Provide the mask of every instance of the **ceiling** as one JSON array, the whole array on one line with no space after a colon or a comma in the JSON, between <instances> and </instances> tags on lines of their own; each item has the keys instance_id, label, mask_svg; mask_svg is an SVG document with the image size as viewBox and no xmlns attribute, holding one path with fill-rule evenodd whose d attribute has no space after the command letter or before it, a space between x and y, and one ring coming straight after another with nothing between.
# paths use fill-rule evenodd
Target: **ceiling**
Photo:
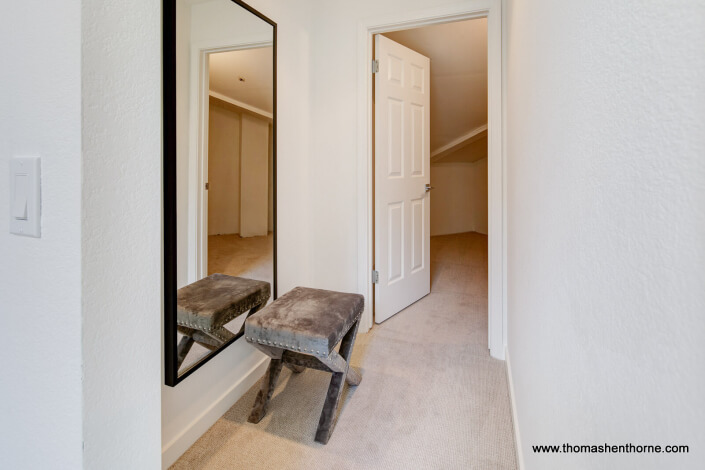
<instances>
[{"instance_id":1,"label":"ceiling","mask_svg":"<svg viewBox=\"0 0 705 470\"><path fill-rule=\"evenodd\" d=\"M210 76L209 87L210 91L226 97L232 102L241 103L269 114L273 112L273 50L271 46L267 47L209 54L209 72Z\"/></svg>"},{"instance_id":2,"label":"ceiling","mask_svg":"<svg viewBox=\"0 0 705 470\"><path fill-rule=\"evenodd\" d=\"M487 125L487 18L476 19L387 33L383 35L429 58L430 58L431 107L430 111L431 121L430 129L431 151L432 156L443 150L444 161L456 152L476 142L486 140L482 138L483 127ZM467 156L460 161L474 160L479 154L475 151L462 151ZM459 155L454 155L453 160L457 159Z\"/></svg>"}]
</instances>

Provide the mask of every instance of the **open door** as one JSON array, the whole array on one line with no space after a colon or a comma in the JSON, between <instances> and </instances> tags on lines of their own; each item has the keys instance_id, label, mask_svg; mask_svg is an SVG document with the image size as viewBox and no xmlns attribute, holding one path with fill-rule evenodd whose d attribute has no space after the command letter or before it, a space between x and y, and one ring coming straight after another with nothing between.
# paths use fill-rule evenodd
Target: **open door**
<instances>
[{"instance_id":1,"label":"open door","mask_svg":"<svg viewBox=\"0 0 705 470\"><path fill-rule=\"evenodd\" d=\"M381 35L375 35L375 56L378 62L378 69L375 77L375 269L378 273L378 282L375 287L375 322L380 323L426 295L430 292L430 146L430 112L429 59Z\"/></svg>"}]
</instances>

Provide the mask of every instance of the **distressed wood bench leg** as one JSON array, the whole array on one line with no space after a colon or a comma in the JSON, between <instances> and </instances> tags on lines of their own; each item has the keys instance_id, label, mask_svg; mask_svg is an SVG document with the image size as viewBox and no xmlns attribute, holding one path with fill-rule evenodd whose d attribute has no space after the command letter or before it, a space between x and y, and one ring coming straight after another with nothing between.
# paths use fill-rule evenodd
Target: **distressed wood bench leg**
<instances>
[{"instance_id":1,"label":"distressed wood bench leg","mask_svg":"<svg viewBox=\"0 0 705 470\"><path fill-rule=\"evenodd\" d=\"M318 427L316 432L315 441L326 445L331 436L337 420L337 411L343 388L343 384L345 377L345 373L333 373L322 412L320 418Z\"/></svg>"},{"instance_id":2,"label":"distressed wood bench leg","mask_svg":"<svg viewBox=\"0 0 705 470\"><path fill-rule=\"evenodd\" d=\"M346 381L349 385L354 386L358 386L362 379L362 377L359 371L351 366L350 365L347 373L346 376Z\"/></svg>"},{"instance_id":3,"label":"distressed wood bench leg","mask_svg":"<svg viewBox=\"0 0 705 470\"><path fill-rule=\"evenodd\" d=\"M334 372L332 376L316 434L315 441L325 444L329 441L337 421L338 409L343 389L344 383L350 371L349 361L351 356L359 324L359 320L351 327L342 340L339 353L345 361L344 371L338 372ZM361 377L358 372L353 370L353 376L351 385L355 385L359 384Z\"/></svg>"},{"instance_id":4,"label":"distressed wood bench leg","mask_svg":"<svg viewBox=\"0 0 705 470\"><path fill-rule=\"evenodd\" d=\"M248 418L248 422L253 423L258 423L265 416L269 402L275 388L277 380L282 368L282 362L281 358L278 359L272 358L268 369L263 379L261 388L257 396L250 415Z\"/></svg>"},{"instance_id":5,"label":"distressed wood bench leg","mask_svg":"<svg viewBox=\"0 0 705 470\"><path fill-rule=\"evenodd\" d=\"M305 369L305 367L294 364L288 363L283 364L288 368L294 373L300 373L304 371Z\"/></svg>"},{"instance_id":6,"label":"distressed wood bench leg","mask_svg":"<svg viewBox=\"0 0 705 470\"><path fill-rule=\"evenodd\" d=\"M177 371L179 367L180 368L183 362L188 354L194 343L194 339L190 336L183 336L180 341L177 347Z\"/></svg>"}]
</instances>

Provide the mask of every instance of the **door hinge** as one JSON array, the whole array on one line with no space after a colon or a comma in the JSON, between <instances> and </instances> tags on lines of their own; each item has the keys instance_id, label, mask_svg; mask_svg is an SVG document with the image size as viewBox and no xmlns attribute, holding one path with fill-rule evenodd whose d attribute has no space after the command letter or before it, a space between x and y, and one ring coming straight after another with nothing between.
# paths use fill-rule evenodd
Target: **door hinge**
<instances>
[{"instance_id":1,"label":"door hinge","mask_svg":"<svg viewBox=\"0 0 705 470\"><path fill-rule=\"evenodd\" d=\"M205 190L209 190L209 182L206 182L205 185Z\"/></svg>"},{"instance_id":2,"label":"door hinge","mask_svg":"<svg viewBox=\"0 0 705 470\"><path fill-rule=\"evenodd\" d=\"M372 283L374 284L378 284L379 282L379 273L377 270L373 270L372 273Z\"/></svg>"},{"instance_id":3,"label":"door hinge","mask_svg":"<svg viewBox=\"0 0 705 470\"><path fill-rule=\"evenodd\" d=\"M379 72L379 60L372 60L372 73L374 74Z\"/></svg>"}]
</instances>

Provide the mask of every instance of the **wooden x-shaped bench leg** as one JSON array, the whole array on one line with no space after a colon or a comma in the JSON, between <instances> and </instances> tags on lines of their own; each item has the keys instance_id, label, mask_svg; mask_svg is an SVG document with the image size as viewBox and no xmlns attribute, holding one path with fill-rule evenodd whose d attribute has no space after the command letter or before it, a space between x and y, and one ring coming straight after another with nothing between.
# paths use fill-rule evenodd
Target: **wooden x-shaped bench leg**
<instances>
[{"instance_id":1,"label":"wooden x-shaped bench leg","mask_svg":"<svg viewBox=\"0 0 705 470\"><path fill-rule=\"evenodd\" d=\"M281 350L279 352L279 358L272 357L268 370L263 380L261 388L257 396L250 415L248 418L248 422L253 423L258 423L265 416L269 402L276 386L277 380L282 368Z\"/></svg>"},{"instance_id":2,"label":"wooden x-shaped bench leg","mask_svg":"<svg viewBox=\"0 0 705 470\"><path fill-rule=\"evenodd\" d=\"M360 320L358 319L341 341L339 352L333 351L326 357L311 356L271 346L255 343L251 344L269 356L271 360L268 370L263 380L248 421L252 423L258 423L265 415L279 375L284 364L297 372L307 368L311 368L331 372L332 376L323 408L315 438L317 442L326 444L331 436L337 421L339 406L345 381L352 386L358 385L362 378L358 370L350 366L350 360Z\"/></svg>"},{"instance_id":3,"label":"wooden x-shaped bench leg","mask_svg":"<svg viewBox=\"0 0 705 470\"><path fill-rule=\"evenodd\" d=\"M177 371L181 366L192 347L194 343L194 339L189 336L183 336L180 341L177 347Z\"/></svg>"},{"instance_id":4,"label":"wooden x-shaped bench leg","mask_svg":"<svg viewBox=\"0 0 705 470\"><path fill-rule=\"evenodd\" d=\"M331 436L337 421L339 404L342 394L344 382L347 380L350 385L358 385L361 380L361 376L358 371L351 367L349 363L353 348L360 319L354 325L347 333L342 340L339 354L333 351L329 357L325 359L319 359L334 372L332 376L316 434L315 441L326 444Z\"/></svg>"}]
</instances>

